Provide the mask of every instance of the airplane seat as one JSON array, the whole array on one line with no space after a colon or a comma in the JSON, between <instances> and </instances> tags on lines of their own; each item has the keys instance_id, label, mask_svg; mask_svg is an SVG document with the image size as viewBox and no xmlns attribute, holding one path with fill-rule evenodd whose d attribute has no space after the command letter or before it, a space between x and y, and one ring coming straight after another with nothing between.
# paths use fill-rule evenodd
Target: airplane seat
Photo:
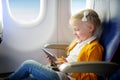
<instances>
[{"instance_id":1,"label":"airplane seat","mask_svg":"<svg viewBox=\"0 0 120 80\"><path fill-rule=\"evenodd\" d=\"M103 27L104 27L102 35L100 39L101 44L104 46L105 52L104 50L103 61L113 62L116 63L120 65L120 56L119 52L120 48L120 26L119 22L120 20L120 16L118 15L116 15L116 19L112 19L108 21L110 22L105 22L103 23ZM120 67L117 71L110 76L109 80L119 80L120 78Z\"/></svg>"},{"instance_id":2,"label":"airplane seat","mask_svg":"<svg viewBox=\"0 0 120 80\"><path fill-rule=\"evenodd\" d=\"M104 48L103 61L112 62L116 63L120 65L120 55L118 51L119 49L120 51L120 27L119 23L116 22L119 22L115 20L120 20L120 18L120 17L116 17L119 18L119 19L108 20L108 22L103 22L102 27L103 27L103 31L100 38L100 42L103 46ZM120 70L119 68L116 72L111 75L109 79L112 80L118 80L119 77L120 79Z\"/></svg>"},{"instance_id":3,"label":"airplane seat","mask_svg":"<svg viewBox=\"0 0 120 80\"><path fill-rule=\"evenodd\" d=\"M116 51L116 52L111 61L119 64L120 66L120 56L119 52L120 48L120 42L118 48ZM108 79L113 80L120 80L120 69L119 69Z\"/></svg>"},{"instance_id":4,"label":"airplane seat","mask_svg":"<svg viewBox=\"0 0 120 80\"><path fill-rule=\"evenodd\" d=\"M102 26L103 30L99 40L101 41L99 42L103 45L104 49L103 61L110 61L117 62L114 60L112 59L115 59L115 57L119 57L114 55L118 55L118 51L117 51L119 47L120 41L120 25L119 20L120 22L120 16L118 15L117 14L115 19L114 17L112 20L112 18L106 21L103 21ZM119 64L120 62L117 61Z\"/></svg>"},{"instance_id":5,"label":"airplane seat","mask_svg":"<svg viewBox=\"0 0 120 80\"><path fill-rule=\"evenodd\" d=\"M109 22L103 22L102 26L103 30L99 40L100 40L100 42L103 46L104 48L103 61L114 62L120 64L120 58L119 60L120 54L119 55L118 51L120 47L120 25L118 22L117 24L118 20L117 22L114 22L119 19L116 19L116 20L114 19L112 20L107 21ZM120 18L120 17L116 17L119 18ZM120 19L119 20L120 22Z\"/></svg>"},{"instance_id":6,"label":"airplane seat","mask_svg":"<svg viewBox=\"0 0 120 80\"><path fill-rule=\"evenodd\" d=\"M110 76L109 80L120 80L120 69L119 69L111 76Z\"/></svg>"},{"instance_id":7,"label":"airplane seat","mask_svg":"<svg viewBox=\"0 0 120 80\"><path fill-rule=\"evenodd\" d=\"M104 19L102 25L103 31L100 38L100 43L104 46L104 50L103 61L111 62L118 63L116 64L120 65L120 56L119 52L120 48L120 22L119 24L120 20L120 18L119 11L120 13L119 6L120 1L118 0L113 0L115 1L110 0L108 4L110 6L106 7L109 9L105 12L107 12L107 16L109 16L105 21ZM108 78L111 80L120 80L120 66L119 69ZM96 7L95 9L97 10L98 8ZM110 4L113 3L112 5ZM100 10L100 7L99 8Z\"/></svg>"}]
</instances>

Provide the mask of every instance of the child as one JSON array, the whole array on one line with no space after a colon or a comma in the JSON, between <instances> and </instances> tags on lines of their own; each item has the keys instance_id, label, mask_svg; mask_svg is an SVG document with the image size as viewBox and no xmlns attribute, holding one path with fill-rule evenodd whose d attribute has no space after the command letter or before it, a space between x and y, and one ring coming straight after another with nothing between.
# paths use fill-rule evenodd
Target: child
<instances>
[{"instance_id":1,"label":"child","mask_svg":"<svg viewBox=\"0 0 120 80\"><path fill-rule=\"evenodd\" d=\"M103 47L100 45L98 40L97 39L97 35L100 33L98 32L101 26L101 22L98 15L94 10L90 9L86 9L84 10L83 10L77 14L71 17L70 22L71 25L73 30L73 33L76 37L76 39L72 42L68 48L67 55L69 55L65 58L58 58L56 62L58 65L59 63L59 67L62 66L63 63L75 62L88 61L101 61L102 59ZM27 79L36 80L97 80L97 75L93 73L72 73L68 75L59 71L55 71L35 61L31 60L27 60L12 74L6 79L9 80L20 80L24 79L29 80Z\"/></svg>"}]
</instances>

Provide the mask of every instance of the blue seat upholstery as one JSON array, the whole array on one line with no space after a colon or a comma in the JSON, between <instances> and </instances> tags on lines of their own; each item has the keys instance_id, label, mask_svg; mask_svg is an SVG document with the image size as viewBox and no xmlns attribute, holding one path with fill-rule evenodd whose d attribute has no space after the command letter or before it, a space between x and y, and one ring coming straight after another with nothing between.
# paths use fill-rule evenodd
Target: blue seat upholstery
<instances>
[{"instance_id":1,"label":"blue seat upholstery","mask_svg":"<svg viewBox=\"0 0 120 80\"><path fill-rule=\"evenodd\" d=\"M109 23L103 23L103 27L104 27L102 35L100 39L101 44L104 46L105 51L103 57L103 61L114 62L118 64L120 64L120 56L119 52L120 48L120 26L115 23L107 22ZM120 69L119 69L109 77L109 80L120 80Z\"/></svg>"},{"instance_id":2,"label":"blue seat upholstery","mask_svg":"<svg viewBox=\"0 0 120 80\"><path fill-rule=\"evenodd\" d=\"M110 76L109 80L120 80L120 69L119 69L111 76Z\"/></svg>"},{"instance_id":3,"label":"blue seat upholstery","mask_svg":"<svg viewBox=\"0 0 120 80\"><path fill-rule=\"evenodd\" d=\"M120 56L119 52L120 48L120 42L119 45L111 61L116 63L120 64ZM109 80L120 80L120 69L119 69L114 73L112 73L114 74L110 76Z\"/></svg>"},{"instance_id":4,"label":"blue seat upholstery","mask_svg":"<svg viewBox=\"0 0 120 80\"><path fill-rule=\"evenodd\" d=\"M93 8L94 9L99 13L100 13L102 14L99 14L103 16L103 20L101 21L103 21L102 26L103 30L102 34L100 38L100 42L104 47L105 51L103 57L103 61L112 62L116 62L114 63L120 64L120 56L119 52L120 48L120 10L119 8L120 0L101 0L97 1L99 0L94 0L95 3L93 4L95 4ZM108 78L111 80L120 80L120 69L119 69ZM97 5L98 3L100 4L104 4L102 5Z\"/></svg>"},{"instance_id":5,"label":"blue seat upholstery","mask_svg":"<svg viewBox=\"0 0 120 80\"><path fill-rule=\"evenodd\" d=\"M104 50L103 61L112 61L113 57L115 60L115 55L118 54L117 50L118 50L120 42L120 25L117 24L119 23L117 23L113 20L108 21L110 22L104 22L103 25L103 30L102 34L100 38L100 43L104 46L105 52Z\"/></svg>"}]
</instances>

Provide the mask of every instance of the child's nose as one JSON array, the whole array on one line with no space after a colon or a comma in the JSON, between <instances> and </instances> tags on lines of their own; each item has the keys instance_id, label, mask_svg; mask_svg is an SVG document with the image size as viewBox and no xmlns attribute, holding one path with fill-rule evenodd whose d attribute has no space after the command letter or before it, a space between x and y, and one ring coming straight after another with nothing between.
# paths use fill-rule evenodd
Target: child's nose
<instances>
[{"instance_id":1,"label":"child's nose","mask_svg":"<svg viewBox=\"0 0 120 80\"><path fill-rule=\"evenodd\" d=\"M76 35L76 31L73 31L73 34Z\"/></svg>"}]
</instances>

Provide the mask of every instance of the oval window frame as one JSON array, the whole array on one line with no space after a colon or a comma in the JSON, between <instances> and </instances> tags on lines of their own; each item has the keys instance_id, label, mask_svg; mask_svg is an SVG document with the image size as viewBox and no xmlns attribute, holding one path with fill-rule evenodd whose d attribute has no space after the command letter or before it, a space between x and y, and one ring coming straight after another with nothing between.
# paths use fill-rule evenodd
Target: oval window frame
<instances>
[{"instance_id":1,"label":"oval window frame","mask_svg":"<svg viewBox=\"0 0 120 80\"><path fill-rule=\"evenodd\" d=\"M43 18L45 17L46 5L46 0L40 0L40 9L38 17L35 19L30 21L26 21L18 20L12 13L11 8L10 10L9 0L7 0L7 6L8 12L10 16L12 19L13 20L17 23L23 25L27 25L36 24L42 22Z\"/></svg>"}]
</instances>

